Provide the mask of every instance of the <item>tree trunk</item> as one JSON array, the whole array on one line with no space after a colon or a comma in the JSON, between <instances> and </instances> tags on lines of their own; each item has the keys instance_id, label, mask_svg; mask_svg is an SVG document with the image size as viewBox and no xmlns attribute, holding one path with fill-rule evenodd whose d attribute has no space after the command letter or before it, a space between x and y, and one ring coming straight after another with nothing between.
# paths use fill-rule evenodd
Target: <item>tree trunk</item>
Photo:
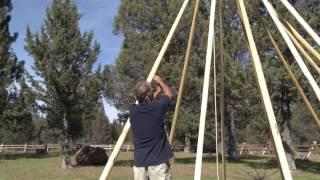
<instances>
[{"instance_id":1,"label":"tree trunk","mask_svg":"<svg viewBox=\"0 0 320 180\"><path fill-rule=\"evenodd\" d=\"M72 168L70 154L70 139L68 133L68 122L66 118L66 114L65 112L63 120L64 130L64 143L62 145L63 160L62 161L62 169L65 169Z\"/></svg>"},{"instance_id":2,"label":"tree trunk","mask_svg":"<svg viewBox=\"0 0 320 180\"><path fill-rule=\"evenodd\" d=\"M62 148L63 148L63 156L62 165L62 169L67 169L72 168L70 155L69 151L70 151L69 145L68 145L65 143ZM66 141L68 141L67 139Z\"/></svg>"},{"instance_id":3,"label":"tree trunk","mask_svg":"<svg viewBox=\"0 0 320 180\"><path fill-rule=\"evenodd\" d=\"M228 156L230 161L238 161L239 159L239 154L237 150L237 144L236 133L235 122L238 117L236 107L231 105L227 105L226 112L227 110L227 117L225 122L226 124L226 128L228 132Z\"/></svg>"},{"instance_id":4,"label":"tree trunk","mask_svg":"<svg viewBox=\"0 0 320 180\"><path fill-rule=\"evenodd\" d=\"M289 129L288 125L284 125L281 133L282 138L282 142L284 147L285 152L289 167L292 170L296 170L296 167L294 159L294 153L292 145L292 141L291 137L290 128ZM285 124L287 124L286 122Z\"/></svg>"},{"instance_id":5,"label":"tree trunk","mask_svg":"<svg viewBox=\"0 0 320 180\"><path fill-rule=\"evenodd\" d=\"M184 148L184 152L189 153L191 152L191 142L190 138L191 134L188 132L186 133L185 134L185 141Z\"/></svg>"},{"instance_id":6,"label":"tree trunk","mask_svg":"<svg viewBox=\"0 0 320 180\"><path fill-rule=\"evenodd\" d=\"M291 134L291 123L290 125L291 119L291 114L290 105L291 99L288 97L289 89L284 87L283 89L282 87L281 106L280 105L281 111L281 115L282 119L281 126L281 133L282 141L284 148L289 167L291 170L295 170L296 168L295 162L294 159L294 154L292 141Z\"/></svg>"}]
</instances>

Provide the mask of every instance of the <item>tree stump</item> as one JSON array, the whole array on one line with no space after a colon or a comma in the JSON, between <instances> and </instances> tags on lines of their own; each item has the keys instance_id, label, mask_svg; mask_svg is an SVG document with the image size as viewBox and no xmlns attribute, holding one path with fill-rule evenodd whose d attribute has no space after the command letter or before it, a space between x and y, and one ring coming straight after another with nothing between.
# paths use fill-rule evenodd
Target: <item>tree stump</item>
<instances>
[{"instance_id":1,"label":"tree stump","mask_svg":"<svg viewBox=\"0 0 320 180\"><path fill-rule=\"evenodd\" d=\"M104 149L99 147L93 147L86 145L84 146L82 146L77 152L75 156L75 158L77 165L81 166L92 165L104 165L107 163L108 159L108 157Z\"/></svg>"}]
</instances>

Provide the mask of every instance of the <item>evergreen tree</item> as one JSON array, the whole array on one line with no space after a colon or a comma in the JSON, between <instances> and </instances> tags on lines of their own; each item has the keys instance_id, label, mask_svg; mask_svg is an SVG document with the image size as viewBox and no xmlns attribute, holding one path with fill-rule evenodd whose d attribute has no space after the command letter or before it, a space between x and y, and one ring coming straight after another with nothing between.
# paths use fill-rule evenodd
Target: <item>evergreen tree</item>
<instances>
[{"instance_id":1,"label":"evergreen tree","mask_svg":"<svg viewBox=\"0 0 320 180\"><path fill-rule=\"evenodd\" d=\"M110 123L108 118L106 117L102 102L100 102L96 108L96 111L95 118L91 123L91 129L92 135L90 139L91 144L92 143L99 144L111 144L113 139L112 138L111 124Z\"/></svg>"},{"instance_id":2,"label":"evergreen tree","mask_svg":"<svg viewBox=\"0 0 320 180\"><path fill-rule=\"evenodd\" d=\"M86 90L85 81L89 76L93 74L92 69L93 65L96 61L100 49L97 42L92 43L93 36L92 32L81 34L78 23L80 16L77 11L78 10L73 0L54 0L52 6L48 9L46 18L39 32L33 33L27 27L26 49L34 59L34 64L36 72L39 76L43 78L43 84L42 89L39 93L40 100L44 102L42 109L46 114L49 127L57 131L61 135L63 154L64 154L63 163L63 168L70 167L70 143L80 137L83 131L83 124L82 118L86 104L84 100Z\"/></svg>"},{"instance_id":3,"label":"evergreen tree","mask_svg":"<svg viewBox=\"0 0 320 180\"><path fill-rule=\"evenodd\" d=\"M94 74L85 80L86 93L84 101L85 107L83 117L83 123L86 128L85 129L83 135L84 136L83 141L87 143L103 144L107 144L112 142L111 131L111 126L108 117L106 117L103 105L102 98L102 87L101 70L100 65Z\"/></svg>"},{"instance_id":4,"label":"evergreen tree","mask_svg":"<svg viewBox=\"0 0 320 180\"><path fill-rule=\"evenodd\" d=\"M24 62L18 60L11 48L12 43L17 39L18 33L10 34L9 24L11 19L10 12L12 9L12 4L10 0L4 0L0 2L0 141L4 143L21 143L30 142L32 139L32 129L33 129L31 108L29 108L32 104L31 100L32 96L30 90L26 84L25 79L20 80L24 70L23 66ZM13 85L15 81L20 84L20 89Z\"/></svg>"},{"instance_id":5,"label":"evergreen tree","mask_svg":"<svg viewBox=\"0 0 320 180\"><path fill-rule=\"evenodd\" d=\"M4 124L5 124L3 128L0 132L1 132L0 139L5 143L13 143L22 144L31 142L33 139L33 133L34 127L32 119L34 118L32 113L34 108L35 100L33 93L26 83L24 77L20 82L20 90L16 90L9 95L8 100L7 109L3 112Z\"/></svg>"},{"instance_id":6,"label":"evergreen tree","mask_svg":"<svg viewBox=\"0 0 320 180\"><path fill-rule=\"evenodd\" d=\"M0 127L3 126L4 120L3 114L6 109L8 109L9 94L8 90L14 81L19 79L23 70L23 66L24 62L22 61L18 61L15 55L12 51L11 47L12 43L14 43L17 38L18 34L16 33L12 34L10 33L9 24L11 19L10 12L12 9L12 5L11 0L2 0L0 3Z\"/></svg>"}]
</instances>

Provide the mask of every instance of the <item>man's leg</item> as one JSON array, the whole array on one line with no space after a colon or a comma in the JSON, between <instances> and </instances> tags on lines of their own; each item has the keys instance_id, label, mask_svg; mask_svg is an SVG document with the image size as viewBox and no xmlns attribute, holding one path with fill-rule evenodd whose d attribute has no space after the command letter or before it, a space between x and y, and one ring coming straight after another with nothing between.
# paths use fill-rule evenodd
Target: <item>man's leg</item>
<instances>
[{"instance_id":1,"label":"man's leg","mask_svg":"<svg viewBox=\"0 0 320 180\"><path fill-rule=\"evenodd\" d=\"M147 168L145 167L139 167L133 166L134 180L148 180L148 175Z\"/></svg>"},{"instance_id":2,"label":"man's leg","mask_svg":"<svg viewBox=\"0 0 320 180\"><path fill-rule=\"evenodd\" d=\"M150 180L170 180L172 179L172 175L170 165L169 163L162 163L162 164L154 166L148 166L148 172Z\"/></svg>"}]
</instances>

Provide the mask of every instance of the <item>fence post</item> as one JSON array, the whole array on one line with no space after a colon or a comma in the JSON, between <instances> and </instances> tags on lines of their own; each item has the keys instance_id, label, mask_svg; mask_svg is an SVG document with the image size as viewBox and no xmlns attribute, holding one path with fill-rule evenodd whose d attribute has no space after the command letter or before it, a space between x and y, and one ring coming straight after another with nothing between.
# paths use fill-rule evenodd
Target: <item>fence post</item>
<instances>
[{"instance_id":1,"label":"fence post","mask_svg":"<svg viewBox=\"0 0 320 180\"><path fill-rule=\"evenodd\" d=\"M25 143L24 148L24 152L27 152L27 143Z\"/></svg>"},{"instance_id":2,"label":"fence post","mask_svg":"<svg viewBox=\"0 0 320 180\"><path fill-rule=\"evenodd\" d=\"M262 155L266 155L265 154L267 150L267 144L266 146L265 144L264 149L262 153Z\"/></svg>"},{"instance_id":3,"label":"fence post","mask_svg":"<svg viewBox=\"0 0 320 180\"><path fill-rule=\"evenodd\" d=\"M44 145L44 150L47 152L45 153L49 153L48 144L46 143L42 144Z\"/></svg>"},{"instance_id":4,"label":"fence post","mask_svg":"<svg viewBox=\"0 0 320 180\"><path fill-rule=\"evenodd\" d=\"M3 151L3 144L1 144L0 147L0 153L4 152Z\"/></svg>"},{"instance_id":5,"label":"fence post","mask_svg":"<svg viewBox=\"0 0 320 180\"><path fill-rule=\"evenodd\" d=\"M242 142L242 146L240 151L240 155L242 155L243 150L245 149L245 143L246 145L245 141L243 144Z\"/></svg>"},{"instance_id":6,"label":"fence post","mask_svg":"<svg viewBox=\"0 0 320 180\"><path fill-rule=\"evenodd\" d=\"M314 147L311 147L311 149L310 147L307 155L308 160L310 156L311 156L312 152L312 151Z\"/></svg>"},{"instance_id":7,"label":"fence post","mask_svg":"<svg viewBox=\"0 0 320 180\"><path fill-rule=\"evenodd\" d=\"M311 155L313 150L314 150L317 143L317 141L313 141L313 143L311 147L310 149L309 147L309 153L308 151L307 157L308 159Z\"/></svg>"}]
</instances>

